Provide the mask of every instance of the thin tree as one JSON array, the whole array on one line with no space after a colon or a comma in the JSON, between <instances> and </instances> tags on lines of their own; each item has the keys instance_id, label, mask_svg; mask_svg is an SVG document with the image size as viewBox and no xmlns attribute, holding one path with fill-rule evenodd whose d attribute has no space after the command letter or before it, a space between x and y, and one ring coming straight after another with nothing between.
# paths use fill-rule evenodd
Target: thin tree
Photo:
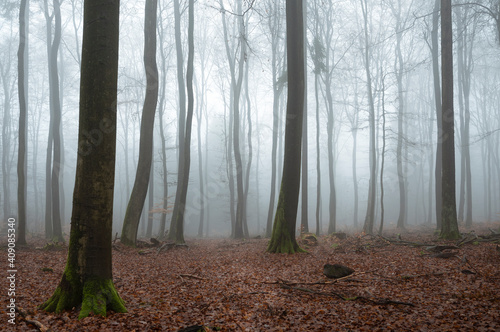
<instances>
[{"instance_id":1,"label":"thin tree","mask_svg":"<svg viewBox=\"0 0 500 332\"><path fill-rule=\"evenodd\" d=\"M307 93L305 93L304 100L303 132L302 143L302 183L301 196L302 200L301 209L301 232L309 233L308 216L308 138L307 103ZM308 48L304 47L304 68L307 68L307 49ZM307 92L307 72L305 72L304 84L304 88ZM307 12L307 0L303 0L304 7L303 11ZM304 27L307 27L307 15L303 15L304 21ZM307 34L304 34L304 45L307 45Z\"/></svg>"},{"instance_id":2,"label":"thin tree","mask_svg":"<svg viewBox=\"0 0 500 332\"><path fill-rule=\"evenodd\" d=\"M232 146L236 170L236 187L237 191L236 212L234 223L233 238L243 238L244 234L243 219L247 217L244 214L244 199L243 166L240 143L240 100L243 83L244 71L244 65L247 55L246 50L247 44L244 17L242 10L242 0L236 1L236 9L239 39L239 47L238 64L231 54L229 43L228 33L226 25L226 11L221 0L219 3L221 9L225 43L225 48L231 76L231 108L233 116L232 131ZM238 66L236 71L236 65Z\"/></svg>"},{"instance_id":3,"label":"thin tree","mask_svg":"<svg viewBox=\"0 0 500 332\"><path fill-rule=\"evenodd\" d=\"M54 123L53 118L54 106L53 108L52 90L49 100L50 105L49 109L50 115L46 152L45 175L45 238L49 240L52 239L53 233L52 210L53 206L52 201L52 179L53 143L53 125ZM46 22L46 35L47 41L46 45L47 49L47 56L49 59L49 85L50 89L53 89L53 73L50 69L51 40L52 38L52 25L53 15L49 15L48 0L44 0L43 4L44 6L44 14Z\"/></svg>"},{"instance_id":4,"label":"thin tree","mask_svg":"<svg viewBox=\"0 0 500 332\"><path fill-rule=\"evenodd\" d=\"M181 172L184 168L184 158L180 157L184 155L185 143L186 115L186 92L184 76L184 57L182 47L181 22L181 13L179 0L173 0L174 14L174 33L176 49L177 86L179 95L178 104L179 109L178 116L178 134L177 138L178 142L178 161L177 184L176 196L172 216L178 215L177 209L179 208L177 196L182 186L182 176ZM168 236L171 240L175 239L177 223L173 223L171 222Z\"/></svg>"},{"instance_id":5,"label":"thin tree","mask_svg":"<svg viewBox=\"0 0 500 332\"><path fill-rule=\"evenodd\" d=\"M406 183L403 167L403 141L405 133L403 124L404 122L405 107L403 94L404 90L403 83L404 67L404 63L401 46L403 34L405 27L401 17L402 5L401 0L397 0L397 6L394 6L391 2L391 8L396 20L396 42L394 68L397 81L398 94L397 95L398 103L397 114L398 124L397 145L396 152L397 168L399 191L399 214L397 224L397 228L404 229L406 221L406 194L405 181ZM383 144L385 145L385 140Z\"/></svg>"},{"instance_id":6,"label":"thin tree","mask_svg":"<svg viewBox=\"0 0 500 332\"><path fill-rule=\"evenodd\" d=\"M52 125L52 136L49 140L50 144L53 144L53 153L52 172L50 177L51 183L51 203L52 239L55 241L64 241L62 234L60 206L60 177L62 160L61 143L61 111L59 79L59 75L57 62L59 47L61 39L61 19L60 4L58 0L53 0L54 30L54 36L49 53L49 77L51 78L50 87L50 98Z\"/></svg>"},{"instance_id":7,"label":"thin tree","mask_svg":"<svg viewBox=\"0 0 500 332\"><path fill-rule=\"evenodd\" d=\"M158 71L156 61L156 32L157 10L157 0L147 0L145 6L145 16L144 35L145 39L144 48L144 63L146 74L147 86L142 115L140 135L139 158L136 173L136 177L126 212L120 242L126 245L134 246L136 242L139 223L148 189L149 182L151 171L153 148L153 139L155 112L158 99Z\"/></svg>"},{"instance_id":8,"label":"thin tree","mask_svg":"<svg viewBox=\"0 0 500 332\"><path fill-rule=\"evenodd\" d=\"M360 0L364 21L364 63L367 81L366 82L368 94L369 112L369 160L370 174L368 196L368 201L366 214L363 229L364 232L371 235L373 232L375 213L376 189L376 162L375 133L375 111L373 95L372 81L370 69L370 47L368 37L368 15L367 0Z\"/></svg>"},{"instance_id":9,"label":"thin tree","mask_svg":"<svg viewBox=\"0 0 500 332\"><path fill-rule=\"evenodd\" d=\"M455 181L455 157L454 134L454 117L453 94L453 42L452 17L451 0L441 0L441 53L442 81L442 128L443 132L442 141L442 210L441 215L442 219L441 232L440 236L445 239L457 239L460 237L457 220Z\"/></svg>"},{"instance_id":10,"label":"thin tree","mask_svg":"<svg viewBox=\"0 0 500 332\"><path fill-rule=\"evenodd\" d=\"M107 311L126 312L124 304L114 287L112 277L112 228L114 181L115 175L117 83L118 72L119 10L120 1L86 0L84 6L82 61L80 91L80 106L77 162L68 256L67 263L60 282L51 298L41 305L42 309L51 312L59 312L76 307L81 307L79 318L83 318L92 313L105 316ZM94 140L88 140L89 133L93 133Z\"/></svg>"},{"instance_id":11,"label":"thin tree","mask_svg":"<svg viewBox=\"0 0 500 332\"><path fill-rule=\"evenodd\" d=\"M184 227L186 204L188 186L189 182L190 160L191 133L194 108L193 74L194 68L194 0L189 0L188 11L188 58L186 72L187 98L187 110L185 128L185 135L182 139L184 147L183 153L179 155L178 184L174 206L174 211L171 222L171 231L169 235L170 239L175 241L178 245L185 243L184 236Z\"/></svg>"},{"instance_id":12,"label":"thin tree","mask_svg":"<svg viewBox=\"0 0 500 332\"><path fill-rule=\"evenodd\" d=\"M270 241L267 248L267 252L278 253L294 253L303 251L298 245L295 238L295 232L300 186L300 179L302 132L302 127L304 108L305 90L304 44L303 5L302 0L286 2L287 59L288 75L287 120L285 131L285 146L283 170L280 193Z\"/></svg>"},{"instance_id":13,"label":"thin tree","mask_svg":"<svg viewBox=\"0 0 500 332\"><path fill-rule=\"evenodd\" d=\"M161 146L162 176L163 197L162 210L158 235L159 238L163 238L165 235L167 210L168 208L168 179L166 145L166 138L164 125L165 100L166 96L167 74L168 69L167 62L167 56L170 56L170 51L167 55L164 43L165 37L165 28L163 24L162 13L163 11L161 6L162 2L159 3L160 8L159 11L160 21L158 25L160 57L160 68L161 72L160 79L160 90L159 92L160 96L158 114L159 112L159 126Z\"/></svg>"},{"instance_id":14,"label":"thin tree","mask_svg":"<svg viewBox=\"0 0 500 332\"><path fill-rule=\"evenodd\" d=\"M266 237L271 237L273 221L273 215L276 198L277 168L277 162L279 158L277 157L278 141L278 135L280 123L280 98L284 87L285 67L284 62L280 53L280 48L282 37L282 33L280 15L280 6L278 1L268 1L266 4L267 10L270 14L268 17L268 25L271 38L271 64L273 84L273 124L271 162L271 177L270 198L266 226Z\"/></svg>"},{"instance_id":15,"label":"thin tree","mask_svg":"<svg viewBox=\"0 0 500 332\"><path fill-rule=\"evenodd\" d=\"M436 150L435 178L436 220L436 225L437 229L441 229L442 218L441 214L442 208L442 140L443 135L442 116L442 106L440 82L439 63L439 47L438 40L439 18L440 0L435 0L434 9L432 17L431 44L433 74L434 96L436 107L437 136L438 140Z\"/></svg>"},{"instance_id":16,"label":"thin tree","mask_svg":"<svg viewBox=\"0 0 500 332\"><path fill-rule=\"evenodd\" d=\"M10 156L11 136L12 131L11 126L11 100L15 84L15 80L11 79L11 65L12 63L10 53L9 51L0 62L0 75L2 79L2 85L4 94L2 130L2 159L1 166L2 172L3 218L7 219L10 212L10 198L11 194L10 185L10 176L9 176L11 169Z\"/></svg>"},{"instance_id":17,"label":"thin tree","mask_svg":"<svg viewBox=\"0 0 500 332\"><path fill-rule=\"evenodd\" d=\"M19 119L18 150L18 162L17 166L18 184L17 196L18 202L18 221L17 244L26 244L26 225L27 221L26 210L27 183L26 179L27 175L27 119L28 99L27 95L28 85L27 70L28 72L28 52L27 48L28 44L27 27L29 11L29 0L21 0L19 16L19 36L18 63L18 91L20 111Z\"/></svg>"}]
</instances>

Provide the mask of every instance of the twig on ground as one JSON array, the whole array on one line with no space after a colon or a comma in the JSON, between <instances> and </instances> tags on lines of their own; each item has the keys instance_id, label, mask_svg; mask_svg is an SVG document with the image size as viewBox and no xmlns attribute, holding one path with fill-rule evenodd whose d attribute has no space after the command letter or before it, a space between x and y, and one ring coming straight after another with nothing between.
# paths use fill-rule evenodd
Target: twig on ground
<instances>
[{"instance_id":1,"label":"twig on ground","mask_svg":"<svg viewBox=\"0 0 500 332\"><path fill-rule=\"evenodd\" d=\"M182 278L187 277L185 278L190 278L200 280L205 280L207 279L199 276L198 276L190 274L180 274L179 276Z\"/></svg>"},{"instance_id":2,"label":"twig on ground","mask_svg":"<svg viewBox=\"0 0 500 332\"><path fill-rule=\"evenodd\" d=\"M332 292L322 292L311 289L299 287L293 287L286 284L279 285L283 288L291 290L295 290L312 294L326 296L332 296L337 297L345 301L354 300L360 300L368 302L379 305L395 304L400 305L414 306L414 304L407 302L394 301L389 299L373 299L362 296L357 296L350 298L346 297L340 293Z\"/></svg>"},{"instance_id":3,"label":"twig on ground","mask_svg":"<svg viewBox=\"0 0 500 332\"><path fill-rule=\"evenodd\" d=\"M33 318L19 307L16 307L15 309L24 320L27 324L29 324L33 325L38 328L39 331L44 332L50 332L53 331L42 324L42 323L36 320L32 319Z\"/></svg>"}]
</instances>

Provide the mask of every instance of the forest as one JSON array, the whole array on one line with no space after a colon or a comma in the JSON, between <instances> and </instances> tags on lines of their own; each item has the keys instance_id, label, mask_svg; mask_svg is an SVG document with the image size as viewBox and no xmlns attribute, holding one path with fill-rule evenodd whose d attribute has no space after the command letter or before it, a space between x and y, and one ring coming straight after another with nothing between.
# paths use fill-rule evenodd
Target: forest
<instances>
[{"instance_id":1,"label":"forest","mask_svg":"<svg viewBox=\"0 0 500 332\"><path fill-rule=\"evenodd\" d=\"M237 331L464 330L493 331L500 328L500 204L500 0L379 0L233 0L140 0L4 0L0 5L1 156L0 239L5 265L0 327L16 331Z\"/></svg>"}]
</instances>

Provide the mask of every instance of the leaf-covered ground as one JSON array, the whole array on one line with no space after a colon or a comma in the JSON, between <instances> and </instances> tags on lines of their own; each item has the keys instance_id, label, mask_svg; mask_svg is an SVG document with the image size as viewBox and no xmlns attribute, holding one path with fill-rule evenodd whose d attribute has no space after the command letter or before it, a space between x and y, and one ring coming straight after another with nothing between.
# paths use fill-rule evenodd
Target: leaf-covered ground
<instances>
[{"instance_id":1,"label":"leaf-covered ground","mask_svg":"<svg viewBox=\"0 0 500 332\"><path fill-rule=\"evenodd\" d=\"M451 331L500 331L500 252L495 242L488 242L470 233L466 239L470 241L454 249L431 246L458 244L440 241L428 231L425 236L413 231L398 236L393 232L382 237L353 234L342 240L331 236L319 237L316 244L314 239L300 240L309 253L290 255L265 253L267 239L234 240L224 239L192 239L187 241L188 246L165 249L158 253L158 247L130 249L115 243L114 256L114 282L129 311L125 314L109 313L106 318L92 316L78 321L76 310L57 314L46 313L35 308L50 296L60 280L66 260L66 249L46 250L36 249L34 245L16 250L17 276L16 303L29 318L54 331L174 331L193 325L204 325L207 330L236 331ZM356 273L340 280L327 279L323 274L323 265L338 263L352 267ZM36 327L18 315L14 331L38 331ZM0 326L9 327L4 305L2 305ZM7 293L5 287L0 296L2 303L7 304ZM439 258L440 253L454 252L447 258ZM477 235L492 234L484 228ZM494 229L498 230L499 224L493 224ZM5 260L7 255L3 244Z\"/></svg>"}]
</instances>

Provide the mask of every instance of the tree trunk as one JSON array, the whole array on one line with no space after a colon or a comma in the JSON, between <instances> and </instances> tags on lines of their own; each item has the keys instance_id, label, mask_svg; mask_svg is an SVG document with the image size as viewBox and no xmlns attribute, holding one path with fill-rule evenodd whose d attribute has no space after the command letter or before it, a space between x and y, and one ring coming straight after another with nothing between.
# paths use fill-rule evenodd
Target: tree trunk
<instances>
[{"instance_id":1,"label":"tree trunk","mask_svg":"<svg viewBox=\"0 0 500 332\"><path fill-rule=\"evenodd\" d=\"M364 28L365 48L364 52L365 69L366 73L369 109L369 133L370 137L369 142L369 162L370 174L368 196L367 210L363 227L363 231L368 234L372 234L373 232L375 214L376 186L376 170L375 125L375 111L372 88L372 82L370 70L370 54L368 36L368 17L367 0L360 0L364 18Z\"/></svg>"},{"instance_id":2,"label":"tree trunk","mask_svg":"<svg viewBox=\"0 0 500 332\"><path fill-rule=\"evenodd\" d=\"M383 230L384 222L384 215L385 211L384 204L384 183L383 179L385 159L386 139L386 123L385 100L385 77L381 71L381 85L382 83L381 89L382 97L381 95L382 107L382 148L381 155L380 178L380 224L378 234L381 235Z\"/></svg>"},{"instance_id":3,"label":"tree trunk","mask_svg":"<svg viewBox=\"0 0 500 332\"><path fill-rule=\"evenodd\" d=\"M158 24L160 49L161 61L160 59L161 69L161 77L160 86L161 88L159 104L159 123L161 146L162 172L163 201L159 227L158 238L162 239L165 235L166 223L166 219L168 207L168 179L167 164L166 143L166 139L164 125L164 120L163 116L165 107L166 82L166 76L168 68L166 62L166 57L164 45L164 29L162 19ZM162 13L161 1L160 3L160 13Z\"/></svg>"},{"instance_id":4,"label":"tree trunk","mask_svg":"<svg viewBox=\"0 0 500 332\"><path fill-rule=\"evenodd\" d=\"M302 1L286 1L287 50L288 82L287 113L287 120L285 132L285 151L282 183L273 228L272 236L267 248L267 252L278 253L292 253L304 251L298 245L295 238L295 231L300 183L302 128L305 94L304 40L303 11Z\"/></svg>"},{"instance_id":5,"label":"tree trunk","mask_svg":"<svg viewBox=\"0 0 500 332\"><path fill-rule=\"evenodd\" d=\"M131 246L135 246L139 223L145 200L147 194L152 162L154 125L155 113L158 97L158 73L156 61L156 38L157 0L147 0L145 10L145 19L144 34L145 38L144 51L144 62L146 73L147 84L141 122L139 156L135 181L125 215L121 238L121 243Z\"/></svg>"},{"instance_id":6,"label":"tree trunk","mask_svg":"<svg viewBox=\"0 0 500 332\"><path fill-rule=\"evenodd\" d=\"M316 235L320 235L321 231L321 200L322 202L321 193L321 163L320 130L320 124L319 113L320 113L318 92L319 88L319 73L315 73L315 90L316 112L316 165L317 169L316 196L316 214L315 212L316 220Z\"/></svg>"},{"instance_id":7,"label":"tree trunk","mask_svg":"<svg viewBox=\"0 0 500 332\"><path fill-rule=\"evenodd\" d=\"M152 155L152 159L151 166L148 188L148 199L149 203L148 205L148 209L146 212L147 217L147 221L146 238L151 238L154 220L154 185L155 181L154 176L154 155ZM153 152L154 150L154 142L153 140L152 147Z\"/></svg>"},{"instance_id":8,"label":"tree trunk","mask_svg":"<svg viewBox=\"0 0 500 332\"><path fill-rule=\"evenodd\" d=\"M243 213L244 218L243 221L243 225L244 237L249 237L247 216L248 198L250 176L253 157L252 131L251 103L250 98L250 94L248 85L249 73L249 62L247 59L245 66L245 87L246 111L248 127L247 137L248 145L248 158L245 175L244 190L244 196L243 200L244 204Z\"/></svg>"},{"instance_id":9,"label":"tree trunk","mask_svg":"<svg viewBox=\"0 0 500 332\"><path fill-rule=\"evenodd\" d=\"M59 0L53 0L55 24L54 37L52 45L50 50L49 69L51 73L52 80L50 88L51 104L53 109L51 113L53 117L52 126L53 135L52 139L53 145L53 158L51 179L52 207L52 237L55 242L64 241L62 233L60 207L60 177L62 160L61 157L61 109L59 88L59 76L57 64L57 59L58 51L61 39L61 17Z\"/></svg>"},{"instance_id":10,"label":"tree trunk","mask_svg":"<svg viewBox=\"0 0 500 332\"><path fill-rule=\"evenodd\" d=\"M308 129L307 112L308 108L307 103L307 71L305 71L304 84L304 88L306 92L304 92L304 110L303 121L302 154L302 185L301 196L302 200L301 211L301 232L309 233L308 216ZM307 49L308 48L304 47L304 60L305 62L304 67L307 68ZM307 1L303 0L303 12L307 13ZM304 27L307 27L307 15L303 15L304 21ZM304 34L304 45L307 45L307 34Z\"/></svg>"},{"instance_id":11,"label":"tree trunk","mask_svg":"<svg viewBox=\"0 0 500 332\"><path fill-rule=\"evenodd\" d=\"M5 66L0 62L0 73L1 75L4 94L2 130L2 171L3 217L2 221L7 219L11 213L10 208L10 167L9 163L11 139L11 102L10 71L11 61L10 63L10 56Z\"/></svg>"},{"instance_id":12,"label":"tree trunk","mask_svg":"<svg viewBox=\"0 0 500 332\"><path fill-rule=\"evenodd\" d=\"M27 121L28 99L28 52L27 48L28 44L28 30L29 0L21 0L19 18L19 33L20 37L18 53L18 91L20 111L19 119L18 150L18 162L17 166L18 184L17 196L18 204L18 222L17 243L21 245L26 244L26 226L27 222L26 209L27 183L26 179L27 175Z\"/></svg>"},{"instance_id":13,"label":"tree trunk","mask_svg":"<svg viewBox=\"0 0 500 332\"><path fill-rule=\"evenodd\" d=\"M402 151L403 147L403 140L405 133L403 128L405 109L403 94L404 87L403 86L403 77L404 67L401 44L403 29L401 22L401 0L398 0L398 8L393 8L393 11L396 17L396 43L394 67L397 81L398 95L398 129L396 154L399 192L399 214L397 224L397 229L404 229L406 221L405 219L406 215L406 199L405 176L403 170L403 159L404 159Z\"/></svg>"},{"instance_id":14,"label":"tree trunk","mask_svg":"<svg viewBox=\"0 0 500 332\"><path fill-rule=\"evenodd\" d=\"M105 316L107 311L126 312L123 302L115 290L112 279L112 224L116 142L116 114L118 51L119 1L108 1L86 0L84 7L84 15L80 101L80 108L77 164L68 258L62 278L52 297L40 307L49 312L59 312L81 306L79 318L83 318L92 313Z\"/></svg>"},{"instance_id":15,"label":"tree trunk","mask_svg":"<svg viewBox=\"0 0 500 332\"><path fill-rule=\"evenodd\" d=\"M440 0L435 0L434 10L432 18L433 22L431 34L431 45L433 73L434 90L434 94L436 106L437 132L436 162L435 167L435 183L436 215L436 225L437 229L441 229L441 225L442 221L441 217L442 205L442 142L443 135L442 120L442 106L440 82L439 65L438 29L439 27L439 16Z\"/></svg>"},{"instance_id":16,"label":"tree trunk","mask_svg":"<svg viewBox=\"0 0 500 332\"><path fill-rule=\"evenodd\" d=\"M442 218L441 237L447 239L457 239L460 237L457 220L455 185L455 157L454 134L454 118L453 95L453 50L452 39L453 39L451 7L451 0L441 0L441 40L442 88L442 123L443 129L442 146L442 160L443 164L442 171L442 210L441 214Z\"/></svg>"},{"instance_id":17,"label":"tree trunk","mask_svg":"<svg viewBox=\"0 0 500 332\"><path fill-rule=\"evenodd\" d=\"M174 208L174 213L172 217L171 225L175 225L175 233L170 233L170 239L175 240L176 244L181 244L185 243L184 236L184 229L186 202L189 178L190 164L190 153L191 137L192 121L194 110L193 74L194 48L194 0L189 0L188 19L189 23L188 28L188 57L186 73L187 93L188 100L185 133L183 140L184 149L183 154L178 155L183 165L178 170L179 173L180 187L178 186ZM179 165L182 165L180 160Z\"/></svg>"},{"instance_id":18,"label":"tree trunk","mask_svg":"<svg viewBox=\"0 0 500 332\"><path fill-rule=\"evenodd\" d=\"M184 61L182 47L181 26L181 16L179 0L173 0L174 10L174 23L176 52L177 74L177 83L179 95L178 106L179 104L178 123L178 134L177 138L178 142L178 158L177 181L176 195L172 215L172 222L178 213L177 209L179 208L178 200L180 189L182 186L182 177L183 179L182 171L184 168L184 153L185 145L186 113L186 86L184 78L184 67L183 63ZM170 226L169 237L170 240L175 240L175 238L177 223L171 222Z\"/></svg>"},{"instance_id":19,"label":"tree trunk","mask_svg":"<svg viewBox=\"0 0 500 332\"><path fill-rule=\"evenodd\" d=\"M284 73L284 69L280 68L280 56L278 53L280 37L279 23L279 3L276 1L272 1L269 5L273 13L270 17L270 21L268 25L270 28L272 49L271 52L271 59L273 86L273 122L272 137L271 160L271 177L270 198L266 226L266 237L271 237L273 224L273 216L276 197L277 169L277 164L278 158L277 154L280 117L280 98L284 84L280 81Z\"/></svg>"}]
</instances>

